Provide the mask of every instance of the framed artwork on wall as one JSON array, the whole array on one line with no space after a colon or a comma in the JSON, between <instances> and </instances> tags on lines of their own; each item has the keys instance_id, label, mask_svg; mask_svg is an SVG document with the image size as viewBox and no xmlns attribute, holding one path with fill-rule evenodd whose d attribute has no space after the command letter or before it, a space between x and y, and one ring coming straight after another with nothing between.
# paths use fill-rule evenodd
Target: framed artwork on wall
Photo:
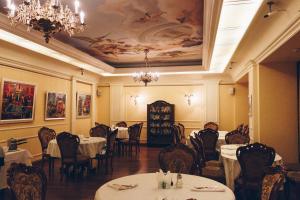
<instances>
[{"instance_id":1,"label":"framed artwork on wall","mask_svg":"<svg viewBox=\"0 0 300 200\"><path fill-rule=\"evenodd\" d=\"M65 119L66 117L66 93L51 92L47 92L46 95L45 115L45 120L52 120Z\"/></svg>"},{"instance_id":2,"label":"framed artwork on wall","mask_svg":"<svg viewBox=\"0 0 300 200\"><path fill-rule=\"evenodd\" d=\"M76 104L77 110L77 118L86 118L90 117L91 107L91 101L92 97L91 94L79 93L77 93L77 100Z\"/></svg>"},{"instance_id":3,"label":"framed artwork on wall","mask_svg":"<svg viewBox=\"0 0 300 200\"><path fill-rule=\"evenodd\" d=\"M36 86L32 84L7 79L3 79L1 87L1 97L0 108L1 112L0 121L2 123L7 123L22 122L33 121L34 115L34 110L36 91Z\"/></svg>"}]
</instances>

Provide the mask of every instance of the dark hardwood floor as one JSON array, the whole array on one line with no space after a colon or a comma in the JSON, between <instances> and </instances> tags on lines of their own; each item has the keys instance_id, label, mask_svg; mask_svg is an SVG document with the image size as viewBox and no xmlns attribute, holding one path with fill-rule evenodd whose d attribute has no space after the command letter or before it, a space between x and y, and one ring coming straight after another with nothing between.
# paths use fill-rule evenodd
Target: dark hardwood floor
<instances>
[{"instance_id":1,"label":"dark hardwood floor","mask_svg":"<svg viewBox=\"0 0 300 200\"><path fill-rule=\"evenodd\" d=\"M81 179L72 179L60 181L59 166L60 168L60 161L58 160L55 161L55 173L53 177L48 178L47 196L46 197L47 200L93 200L96 191L100 186L109 181L113 179L128 175L140 173L154 172L158 171L159 167L158 160L158 154L161 148L149 148L142 145L140 155L136 157L134 153L132 157L128 156L114 156L114 168L113 173L106 174L104 169L99 172L101 173L92 173L88 176ZM8 190L4 190L0 196L0 200L10 200L9 194ZM48 169L46 163L44 169L48 176ZM39 165L39 163L34 163L34 165Z\"/></svg>"}]
</instances>

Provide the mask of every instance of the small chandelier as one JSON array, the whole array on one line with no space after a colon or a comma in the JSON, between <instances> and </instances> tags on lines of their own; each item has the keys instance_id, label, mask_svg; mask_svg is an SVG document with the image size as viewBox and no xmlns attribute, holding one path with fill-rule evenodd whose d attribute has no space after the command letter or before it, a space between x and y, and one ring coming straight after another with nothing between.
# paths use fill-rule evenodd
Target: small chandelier
<instances>
[{"instance_id":1,"label":"small chandelier","mask_svg":"<svg viewBox=\"0 0 300 200\"><path fill-rule=\"evenodd\" d=\"M74 5L75 9L75 13L72 12L67 5L65 6L62 5L59 0L46 0L42 6L39 0L24 0L20 5L16 6L11 0L7 0L8 17L11 21L12 25L15 24L20 23L24 24L28 26L28 32L31 28L43 33L46 43L48 43L50 38L56 33L62 31L62 30L66 32L71 36L75 33L82 32L84 29L84 19L85 15L83 11L79 12L79 8L80 4L78 0L75 0Z\"/></svg>"},{"instance_id":2,"label":"small chandelier","mask_svg":"<svg viewBox=\"0 0 300 200\"><path fill-rule=\"evenodd\" d=\"M157 72L152 72L148 71L150 67L149 62L147 61L149 61L147 56L149 52L149 49L146 49L144 50L145 54L145 66L147 71L145 72L138 72L140 73L135 72L133 75L133 78L135 82L144 82L145 86L147 86L147 84L153 81L158 81L159 77L159 73Z\"/></svg>"}]
</instances>

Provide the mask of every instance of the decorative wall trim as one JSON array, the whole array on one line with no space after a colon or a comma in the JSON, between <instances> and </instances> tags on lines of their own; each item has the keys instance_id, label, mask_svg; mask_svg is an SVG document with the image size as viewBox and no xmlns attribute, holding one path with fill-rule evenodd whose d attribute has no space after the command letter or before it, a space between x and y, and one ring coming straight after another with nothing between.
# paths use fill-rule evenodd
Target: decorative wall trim
<instances>
[{"instance_id":1,"label":"decorative wall trim","mask_svg":"<svg viewBox=\"0 0 300 200\"><path fill-rule=\"evenodd\" d=\"M44 126L49 126L47 127L53 126L57 126L68 125L68 123L56 123L54 124L42 124L36 125L26 126L12 127L0 128L0 131L5 131L16 130L23 129L36 128L40 128Z\"/></svg>"},{"instance_id":2,"label":"decorative wall trim","mask_svg":"<svg viewBox=\"0 0 300 200\"><path fill-rule=\"evenodd\" d=\"M34 135L30 136L21 137L19 138L26 139L33 139L38 138L38 135ZM0 140L0 143L5 143L8 141L6 140ZM18 138L17 137L17 139L18 139Z\"/></svg>"},{"instance_id":3,"label":"decorative wall trim","mask_svg":"<svg viewBox=\"0 0 300 200\"><path fill-rule=\"evenodd\" d=\"M22 62L14 60L1 57L0 58L0 65L2 65L6 67L10 67L19 69L27 71L49 76L67 80L71 80L71 76L64 73L62 73L49 69L44 68L34 65L29 64Z\"/></svg>"}]
</instances>

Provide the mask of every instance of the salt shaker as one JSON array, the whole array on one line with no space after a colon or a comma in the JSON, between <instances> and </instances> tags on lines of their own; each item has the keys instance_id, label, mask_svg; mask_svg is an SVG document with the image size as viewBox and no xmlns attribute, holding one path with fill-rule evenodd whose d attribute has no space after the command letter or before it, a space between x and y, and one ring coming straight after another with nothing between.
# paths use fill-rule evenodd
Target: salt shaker
<instances>
[{"instance_id":1,"label":"salt shaker","mask_svg":"<svg viewBox=\"0 0 300 200\"><path fill-rule=\"evenodd\" d=\"M183 183L182 176L179 172L177 175L176 189L177 188L182 188L183 187Z\"/></svg>"}]
</instances>

